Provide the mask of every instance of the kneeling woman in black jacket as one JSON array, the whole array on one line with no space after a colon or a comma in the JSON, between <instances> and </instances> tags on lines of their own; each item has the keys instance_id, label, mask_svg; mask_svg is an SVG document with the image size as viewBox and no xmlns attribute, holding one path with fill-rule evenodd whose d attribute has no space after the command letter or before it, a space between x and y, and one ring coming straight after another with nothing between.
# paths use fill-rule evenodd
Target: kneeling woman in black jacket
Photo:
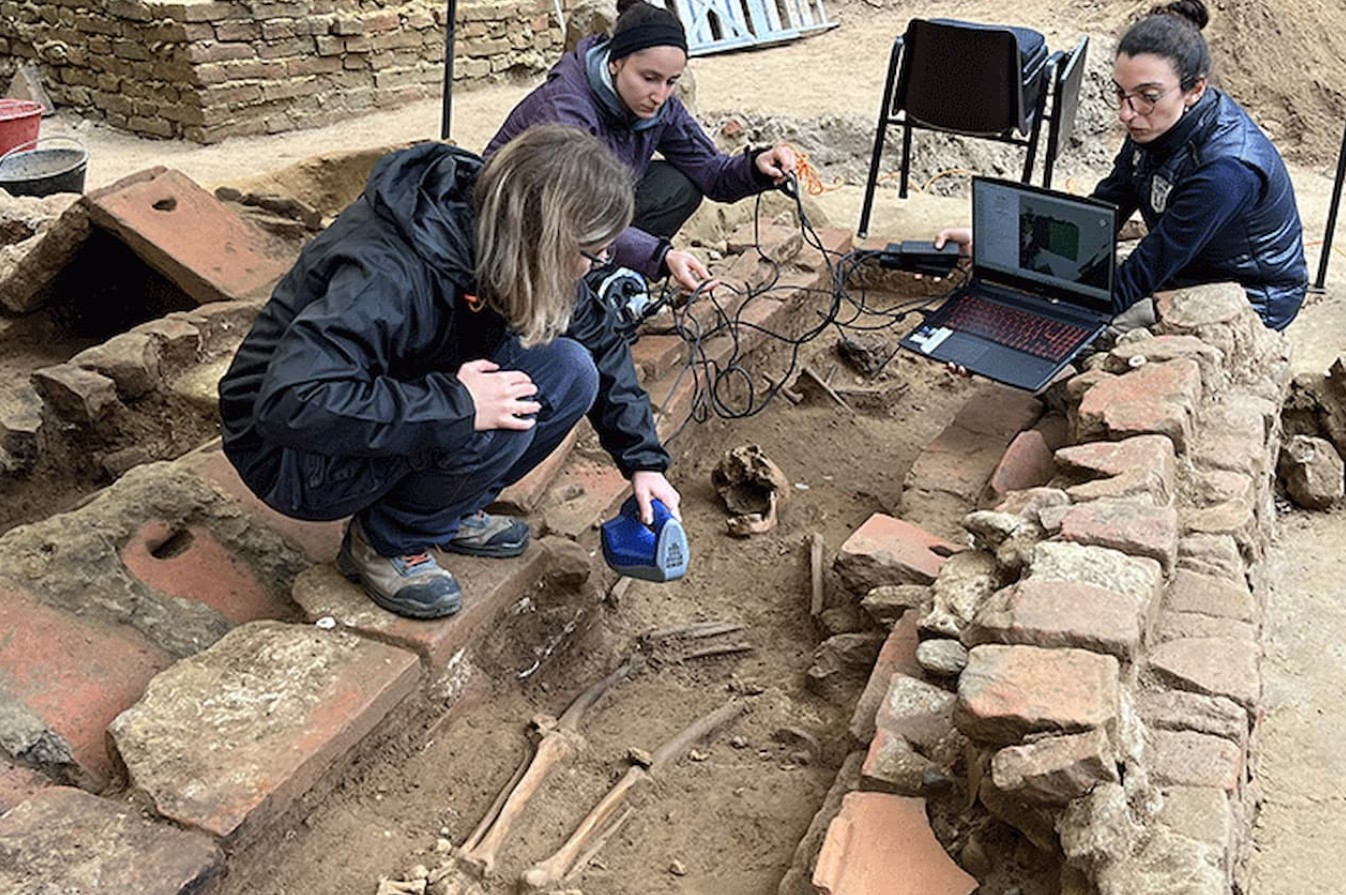
<instances>
[{"instance_id":1,"label":"kneeling woman in black jacket","mask_svg":"<svg viewBox=\"0 0 1346 895\"><path fill-rule=\"evenodd\" d=\"M632 220L632 180L623 165L593 137L574 128L546 126L529 129L486 162L460 149L430 142L391 154L376 164L363 195L307 247L262 310L220 386L225 452L248 486L271 507L293 518L328 521L352 515L337 562L343 573L360 582L377 605L408 617L436 619L461 608L460 586L429 548L483 556L516 556L527 547L529 532L523 521L482 512L502 488L524 476L553 450L587 412L604 447L629 478L647 521L652 498L677 511L679 496L664 475L670 459L657 438L647 395L639 387L626 343L582 278Z\"/></svg>"}]
</instances>

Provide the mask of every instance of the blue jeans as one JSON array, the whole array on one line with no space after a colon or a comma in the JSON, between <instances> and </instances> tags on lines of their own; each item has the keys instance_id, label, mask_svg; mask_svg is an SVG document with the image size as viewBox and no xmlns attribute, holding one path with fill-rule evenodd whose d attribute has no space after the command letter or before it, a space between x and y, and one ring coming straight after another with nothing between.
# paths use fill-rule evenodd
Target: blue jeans
<instances>
[{"instance_id":1,"label":"blue jeans","mask_svg":"<svg viewBox=\"0 0 1346 895\"><path fill-rule=\"evenodd\" d=\"M541 405L534 427L523 431L501 429L475 432L466 447L456 452L436 452L427 462L401 457L352 457L330 456L288 449L279 479L263 499L281 512L301 519L328 520L356 515L372 547L383 556L407 555L448 540L456 533L460 520L487 506L503 488L520 479L547 457L593 404L598 390L598 372L589 350L573 339L561 338L526 350L510 336L491 357L502 369L526 372L538 390L535 398Z\"/></svg>"}]
</instances>

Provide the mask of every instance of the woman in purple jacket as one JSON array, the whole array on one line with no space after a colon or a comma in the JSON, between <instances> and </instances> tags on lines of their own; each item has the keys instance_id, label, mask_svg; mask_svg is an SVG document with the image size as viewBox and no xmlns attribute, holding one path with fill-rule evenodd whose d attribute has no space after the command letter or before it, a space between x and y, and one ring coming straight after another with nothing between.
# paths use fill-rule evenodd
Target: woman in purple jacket
<instances>
[{"instance_id":1,"label":"woman in purple jacket","mask_svg":"<svg viewBox=\"0 0 1346 895\"><path fill-rule=\"evenodd\" d=\"M685 29L673 13L640 0L618 0L619 15L612 38L600 34L587 37L551 69L545 82L516 106L484 151L486 158L531 125L556 122L584 129L598 137L633 171L637 184L634 224L619 236L613 248L613 262L655 278L671 275L679 285L692 291L710 277L703 263L689 252L673 249L670 240L705 197L729 203L782 184L795 169L795 157L787 146L749 150L732 156L721 153L673 92L688 63ZM657 151L664 160L651 160Z\"/></svg>"}]
</instances>

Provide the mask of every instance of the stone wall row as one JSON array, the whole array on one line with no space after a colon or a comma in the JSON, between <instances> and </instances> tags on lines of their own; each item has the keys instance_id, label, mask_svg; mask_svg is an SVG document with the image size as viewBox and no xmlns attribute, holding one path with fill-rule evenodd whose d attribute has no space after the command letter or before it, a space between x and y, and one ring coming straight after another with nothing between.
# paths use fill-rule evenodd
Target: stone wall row
<instances>
[{"instance_id":1,"label":"stone wall row","mask_svg":"<svg viewBox=\"0 0 1346 895\"><path fill-rule=\"evenodd\" d=\"M233 136L281 132L333 123L351 114L400 105L440 94L443 81L446 4L435 0L296 0L166 3L137 0L0 0L0 55L38 63L52 101L136 134L211 143ZM460 4L456 14L454 81L461 84L536 74L544 69L561 44L560 26L546 1L474 2Z\"/></svg>"}]
</instances>

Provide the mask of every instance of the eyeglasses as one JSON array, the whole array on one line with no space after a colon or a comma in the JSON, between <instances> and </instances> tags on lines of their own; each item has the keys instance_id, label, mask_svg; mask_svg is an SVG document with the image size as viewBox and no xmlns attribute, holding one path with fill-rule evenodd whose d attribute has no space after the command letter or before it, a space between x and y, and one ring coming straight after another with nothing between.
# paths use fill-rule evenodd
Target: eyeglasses
<instances>
[{"instance_id":1,"label":"eyeglasses","mask_svg":"<svg viewBox=\"0 0 1346 895\"><path fill-rule=\"evenodd\" d=\"M1133 112L1139 115L1147 115L1153 112L1157 104L1175 88L1171 87L1160 92L1146 91L1140 91L1133 93L1127 93L1121 86L1114 83L1113 90L1116 102L1119 108L1124 103L1130 107Z\"/></svg>"},{"instance_id":2,"label":"eyeglasses","mask_svg":"<svg viewBox=\"0 0 1346 895\"><path fill-rule=\"evenodd\" d=\"M589 262L591 270L603 267L609 263L613 251L608 247L597 253L592 253L585 250L580 250L580 254Z\"/></svg>"}]
</instances>

